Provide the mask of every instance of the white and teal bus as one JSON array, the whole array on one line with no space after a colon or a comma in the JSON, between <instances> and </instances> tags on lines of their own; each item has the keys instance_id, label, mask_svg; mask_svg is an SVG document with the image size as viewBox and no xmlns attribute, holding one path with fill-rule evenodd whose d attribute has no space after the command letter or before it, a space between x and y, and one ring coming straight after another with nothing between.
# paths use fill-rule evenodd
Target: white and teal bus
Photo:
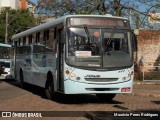
<instances>
[{"instance_id":1,"label":"white and teal bus","mask_svg":"<svg viewBox=\"0 0 160 120\"><path fill-rule=\"evenodd\" d=\"M1 77L7 77L5 76L10 75L10 53L11 45L2 43L0 43L0 68L1 70L0 71Z\"/></svg>"},{"instance_id":2,"label":"white and teal bus","mask_svg":"<svg viewBox=\"0 0 160 120\"><path fill-rule=\"evenodd\" d=\"M12 37L14 50L14 56L12 60L12 74L14 75L15 79L19 80L22 86L26 83L33 84L45 88L46 94L48 98L52 97L54 92L58 92L66 94L96 94L100 98L110 100L118 93L132 93L133 73L134 69L133 64L133 43L132 34L129 22L126 18L119 17L115 17L110 15L69 15L62 17L58 18L51 21L32 28L25 31L17 34Z\"/></svg>"}]
</instances>

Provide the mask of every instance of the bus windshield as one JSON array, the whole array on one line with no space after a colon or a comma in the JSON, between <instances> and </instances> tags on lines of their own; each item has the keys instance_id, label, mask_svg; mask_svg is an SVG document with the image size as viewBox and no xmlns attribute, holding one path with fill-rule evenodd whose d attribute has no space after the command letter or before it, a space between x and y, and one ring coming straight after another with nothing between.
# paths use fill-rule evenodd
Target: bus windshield
<instances>
[{"instance_id":1,"label":"bus windshield","mask_svg":"<svg viewBox=\"0 0 160 120\"><path fill-rule=\"evenodd\" d=\"M67 63L74 66L87 67L101 67L105 68L114 67L123 67L132 65L132 59L133 59L131 46L130 37L130 31L125 30L109 29L95 29L86 27L84 28L69 28L67 32L68 34L67 54Z\"/></svg>"},{"instance_id":2,"label":"bus windshield","mask_svg":"<svg viewBox=\"0 0 160 120\"><path fill-rule=\"evenodd\" d=\"M10 48L6 47L4 47L0 46L0 59L9 59L10 55L9 52L10 52Z\"/></svg>"}]
</instances>

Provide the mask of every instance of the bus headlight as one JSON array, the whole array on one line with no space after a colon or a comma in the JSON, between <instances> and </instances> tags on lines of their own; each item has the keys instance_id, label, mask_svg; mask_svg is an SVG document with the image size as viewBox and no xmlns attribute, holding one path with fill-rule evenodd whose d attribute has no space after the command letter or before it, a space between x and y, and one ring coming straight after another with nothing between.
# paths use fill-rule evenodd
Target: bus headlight
<instances>
[{"instance_id":1,"label":"bus headlight","mask_svg":"<svg viewBox=\"0 0 160 120\"><path fill-rule=\"evenodd\" d=\"M80 77L76 77L76 80L80 80L81 78Z\"/></svg>"},{"instance_id":2,"label":"bus headlight","mask_svg":"<svg viewBox=\"0 0 160 120\"><path fill-rule=\"evenodd\" d=\"M126 77L123 77L122 80L125 81L126 79Z\"/></svg>"},{"instance_id":3,"label":"bus headlight","mask_svg":"<svg viewBox=\"0 0 160 120\"><path fill-rule=\"evenodd\" d=\"M130 79L134 73L132 70L127 76L128 77L123 77L122 80L124 81Z\"/></svg>"},{"instance_id":4,"label":"bus headlight","mask_svg":"<svg viewBox=\"0 0 160 120\"><path fill-rule=\"evenodd\" d=\"M71 78L75 78L76 76L76 80L80 80L81 78L77 76L73 73L71 73L70 76Z\"/></svg>"},{"instance_id":5,"label":"bus headlight","mask_svg":"<svg viewBox=\"0 0 160 120\"><path fill-rule=\"evenodd\" d=\"M77 76L73 73L72 72L70 76L72 77L76 77Z\"/></svg>"}]
</instances>

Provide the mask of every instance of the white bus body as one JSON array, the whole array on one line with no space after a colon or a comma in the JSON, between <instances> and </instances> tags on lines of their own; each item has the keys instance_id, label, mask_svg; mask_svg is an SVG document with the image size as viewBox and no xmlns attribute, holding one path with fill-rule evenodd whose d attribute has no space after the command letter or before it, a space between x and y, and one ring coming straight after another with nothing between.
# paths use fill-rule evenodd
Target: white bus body
<instances>
[{"instance_id":1,"label":"white bus body","mask_svg":"<svg viewBox=\"0 0 160 120\"><path fill-rule=\"evenodd\" d=\"M11 45L7 44L0 43L0 61L1 69L3 70L1 74L1 77L5 77L10 75L10 51Z\"/></svg>"},{"instance_id":2,"label":"white bus body","mask_svg":"<svg viewBox=\"0 0 160 120\"><path fill-rule=\"evenodd\" d=\"M109 16L101 15L69 15L54 20L35 27L13 36L12 38L14 45L14 56L12 59L12 75L14 75L15 79L20 80L22 84L25 82L39 86L45 88L48 93L55 92L60 92L66 94L86 94L107 95L111 95L119 93L132 93L133 73L133 42L131 36L132 35L128 20L124 18L118 17Z\"/></svg>"}]
</instances>

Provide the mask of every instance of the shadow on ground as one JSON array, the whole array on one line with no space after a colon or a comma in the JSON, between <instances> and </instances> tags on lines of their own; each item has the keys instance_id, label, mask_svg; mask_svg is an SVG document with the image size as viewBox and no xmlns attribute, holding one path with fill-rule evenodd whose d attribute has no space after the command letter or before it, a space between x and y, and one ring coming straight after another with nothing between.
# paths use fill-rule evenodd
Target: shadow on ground
<instances>
[{"instance_id":1,"label":"shadow on ground","mask_svg":"<svg viewBox=\"0 0 160 120\"><path fill-rule=\"evenodd\" d=\"M156 104L159 105L160 105L160 100L156 101L151 101L151 102Z\"/></svg>"},{"instance_id":2,"label":"shadow on ground","mask_svg":"<svg viewBox=\"0 0 160 120\"><path fill-rule=\"evenodd\" d=\"M108 102L109 101L103 101L99 99L94 95L89 95L91 94L85 95L87 94L71 95L66 95L59 93L55 93L53 98L52 100L59 103L64 104L84 104L89 103L102 104L100 103L107 104L125 104L122 102L113 100ZM24 91L25 90L34 94L40 96L44 99L47 99L44 92L44 89L40 87L34 85L26 84L26 86L27 87L23 88ZM22 88L20 86L19 81L18 81L11 79L7 79L3 80L0 81L2 81L12 85L16 87L18 87L22 89Z\"/></svg>"}]
</instances>

